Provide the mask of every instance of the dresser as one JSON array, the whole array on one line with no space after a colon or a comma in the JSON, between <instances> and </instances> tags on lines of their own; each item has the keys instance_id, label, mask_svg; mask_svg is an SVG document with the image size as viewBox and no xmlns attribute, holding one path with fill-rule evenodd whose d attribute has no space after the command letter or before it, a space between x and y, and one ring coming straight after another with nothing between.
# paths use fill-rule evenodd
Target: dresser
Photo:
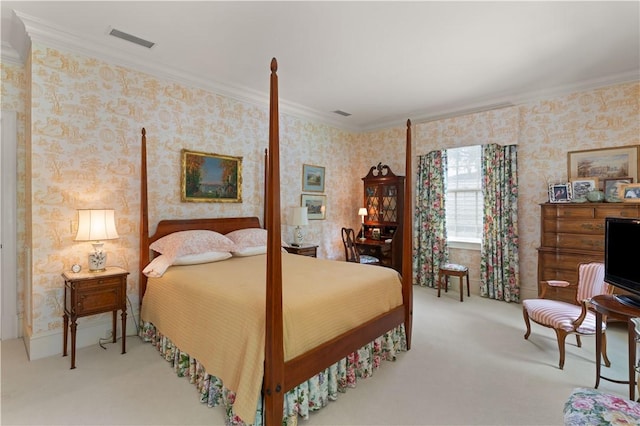
<instances>
[{"instance_id":1,"label":"dresser","mask_svg":"<svg viewBox=\"0 0 640 426\"><path fill-rule=\"evenodd\" d=\"M578 264L591 261L604 262L604 243L605 217L640 217L640 205L627 203L543 203L541 207L541 244L538 250L538 281L561 280L576 284L578 277ZM566 288L554 287L547 292L548 298L572 302L575 294ZM537 288L540 294L540 283Z\"/></svg>"}]
</instances>

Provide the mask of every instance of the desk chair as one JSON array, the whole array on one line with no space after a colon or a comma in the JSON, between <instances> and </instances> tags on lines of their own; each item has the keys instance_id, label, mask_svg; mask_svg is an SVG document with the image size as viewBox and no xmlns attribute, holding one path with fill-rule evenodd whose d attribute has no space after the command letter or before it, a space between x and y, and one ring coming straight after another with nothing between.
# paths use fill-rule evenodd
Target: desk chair
<instances>
[{"instance_id":1,"label":"desk chair","mask_svg":"<svg viewBox=\"0 0 640 426\"><path fill-rule=\"evenodd\" d=\"M380 264L380 260L374 256L366 255L360 255L355 245L355 231L350 228L345 228L343 227L341 231L343 243L345 251L345 258L347 262L351 262L363 264L378 265Z\"/></svg>"}]
</instances>

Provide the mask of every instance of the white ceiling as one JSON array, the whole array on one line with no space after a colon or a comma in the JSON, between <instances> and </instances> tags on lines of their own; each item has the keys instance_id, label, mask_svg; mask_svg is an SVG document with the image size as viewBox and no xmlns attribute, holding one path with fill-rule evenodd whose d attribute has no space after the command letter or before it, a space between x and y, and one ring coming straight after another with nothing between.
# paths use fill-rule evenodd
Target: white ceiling
<instances>
[{"instance_id":1,"label":"white ceiling","mask_svg":"<svg viewBox=\"0 0 640 426\"><path fill-rule=\"evenodd\" d=\"M31 38L209 89L239 99L267 104L270 59L278 58L281 111L311 117L342 128L359 131L399 125L409 118L418 121L522 102L544 96L640 79L640 1L544 2L362 2L286 2L138 1L38 2L2 0L2 20L3 61L15 50L24 59L19 33L23 22ZM107 35L111 27L157 43L150 50ZM337 116L333 110L349 111L350 117ZM10 20L14 9L19 19Z\"/></svg>"}]
</instances>

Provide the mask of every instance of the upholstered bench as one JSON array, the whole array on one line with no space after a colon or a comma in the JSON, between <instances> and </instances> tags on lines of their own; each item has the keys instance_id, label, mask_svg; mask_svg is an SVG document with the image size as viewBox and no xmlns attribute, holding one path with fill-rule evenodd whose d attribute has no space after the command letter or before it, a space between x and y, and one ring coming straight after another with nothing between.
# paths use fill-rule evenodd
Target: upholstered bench
<instances>
[{"instance_id":1,"label":"upholstered bench","mask_svg":"<svg viewBox=\"0 0 640 426\"><path fill-rule=\"evenodd\" d=\"M572 392L564 407L564 426L571 426L600 425L640 425L640 403L616 395L604 393L594 389L584 388L576 388Z\"/></svg>"},{"instance_id":2,"label":"upholstered bench","mask_svg":"<svg viewBox=\"0 0 640 426\"><path fill-rule=\"evenodd\" d=\"M463 302L463 278L466 277L467 295L469 298L470 296L469 275L468 271L468 267L459 264L451 263L446 263L439 267L438 284L438 288L437 297L440 297L440 290L443 285L446 293L448 290L448 280L449 276L459 277L460 287L460 301Z\"/></svg>"}]
</instances>

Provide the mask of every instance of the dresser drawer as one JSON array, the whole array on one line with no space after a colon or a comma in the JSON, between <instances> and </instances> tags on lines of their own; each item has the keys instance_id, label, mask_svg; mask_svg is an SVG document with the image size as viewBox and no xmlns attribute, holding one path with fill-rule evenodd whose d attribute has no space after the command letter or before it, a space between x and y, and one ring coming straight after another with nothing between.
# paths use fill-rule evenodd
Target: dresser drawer
<instances>
[{"instance_id":1,"label":"dresser drawer","mask_svg":"<svg viewBox=\"0 0 640 426\"><path fill-rule=\"evenodd\" d=\"M552 219L544 219L543 224L543 232L556 233L554 232L581 234L595 234L604 235L605 225L603 219L581 219L577 220L573 219L564 219L554 218Z\"/></svg>"},{"instance_id":2,"label":"dresser drawer","mask_svg":"<svg viewBox=\"0 0 640 426\"><path fill-rule=\"evenodd\" d=\"M597 251L604 251L604 234L597 235L585 234L574 234L545 232L542 236L542 245L546 247L564 248Z\"/></svg>"},{"instance_id":3,"label":"dresser drawer","mask_svg":"<svg viewBox=\"0 0 640 426\"><path fill-rule=\"evenodd\" d=\"M588 205L568 204L562 205L544 205L542 213L543 218L583 218L581 219L595 218L594 207Z\"/></svg>"},{"instance_id":4,"label":"dresser drawer","mask_svg":"<svg viewBox=\"0 0 640 426\"><path fill-rule=\"evenodd\" d=\"M637 206L625 205L621 203L617 203L615 204L606 204L596 210L596 217L601 220L607 217L640 217L640 208Z\"/></svg>"}]
</instances>

